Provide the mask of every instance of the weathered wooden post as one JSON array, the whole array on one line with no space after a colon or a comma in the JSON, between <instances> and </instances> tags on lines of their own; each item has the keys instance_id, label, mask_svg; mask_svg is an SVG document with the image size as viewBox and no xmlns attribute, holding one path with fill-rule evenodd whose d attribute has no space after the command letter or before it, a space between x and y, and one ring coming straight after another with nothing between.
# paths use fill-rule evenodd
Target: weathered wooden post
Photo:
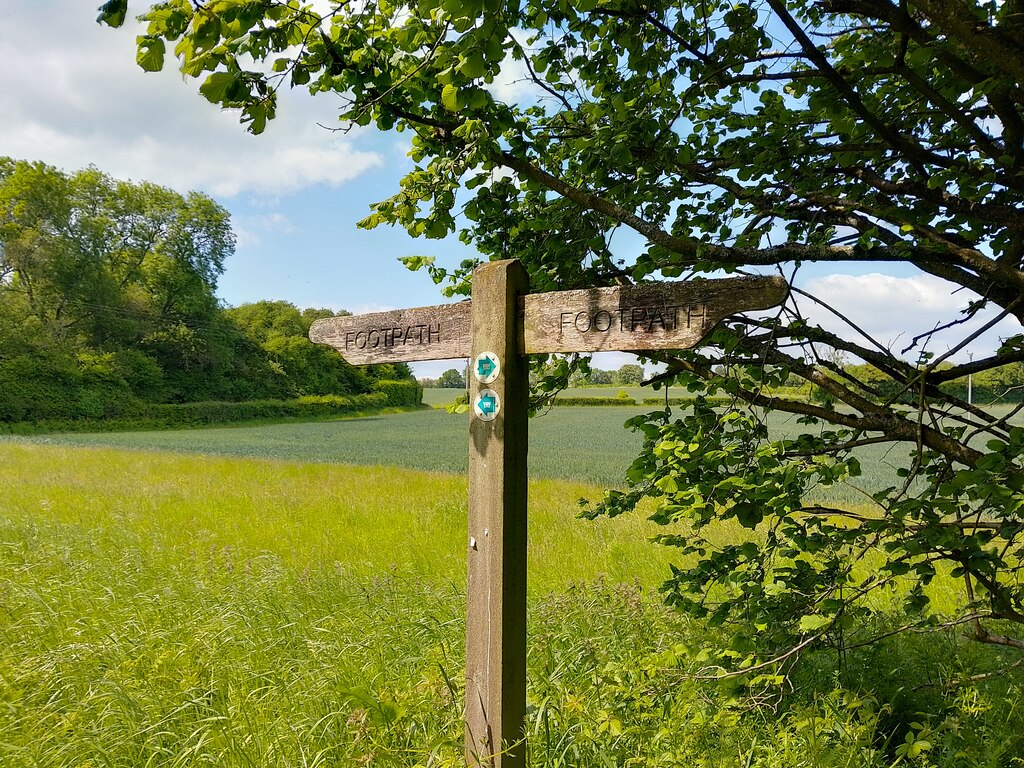
<instances>
[{"instance_id":1,"label":"weathered wooden post","mask_svg":"<svg viewBox=\"0 0 1024 768\"><path fill-rule=\"evenodd\" d=\"M484 264L474 273L472 302L317 320L310 329L310 340L334 346L352 364L470 358L470 430L466 693L466 753L468 765L489 768L520 768L525 765L527 479L528 379L525 355L610 350L639 351L688 348L698 343L720 320L735 312L770 308L783 301L789 288L781 278L745 277L529 294L527 274L517 260Z\"/></svg>"},{"instance_id":2,"label":"weathered wooden post","mask_svg":"<svg viewBox=\"0 0 1024 768\"><path fill-rule=\"evenodd\" d=\"M518 768L525 765L523 734L526 698L526 647L528 372L524 356L520 354L519 297L528 291L528 276L517 260L486 263L474 272L469 396L473 411L470 423L469 468L469 514L466 664L466 753L468 765L495 768Z\"/></svg>"}]
</instances>

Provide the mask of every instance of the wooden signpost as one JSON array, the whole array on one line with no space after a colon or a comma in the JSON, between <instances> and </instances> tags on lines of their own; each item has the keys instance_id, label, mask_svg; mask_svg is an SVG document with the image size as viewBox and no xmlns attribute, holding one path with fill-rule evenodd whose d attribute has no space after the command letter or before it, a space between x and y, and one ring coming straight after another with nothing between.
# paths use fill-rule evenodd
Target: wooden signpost
<instances>
[{"instance_id":1,"label":"wooden signpost","mask_svg":"<svg viewBox=\"0 0 1024 768\"><path fill-rule=\"evenodd\" d=\"M492 768L518 768L525 765L524 726L526 698L526 600L528 401L528 369L525 354L620 350L642 351L693 347L723 318L738 312L771 308L783 302L789 288L778 277L750 277L528 294L528 276L517 260L506 260L481 265L473 275L472 302L317 320L310 329L310 340L335 347L352 364L362 364L469 357L471 362L470 383L469 497L466 678L466 753L468 765Z\"/></svg>"}]
</instances>

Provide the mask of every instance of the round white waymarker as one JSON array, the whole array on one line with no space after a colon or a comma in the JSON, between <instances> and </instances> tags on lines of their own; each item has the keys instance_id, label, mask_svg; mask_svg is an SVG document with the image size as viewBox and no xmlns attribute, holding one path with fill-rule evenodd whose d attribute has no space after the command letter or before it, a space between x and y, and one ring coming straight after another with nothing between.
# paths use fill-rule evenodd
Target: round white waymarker
<instances>
[{"instance_id":1,"label":"round white waymarker","mask_svg":"<svg viewBox=\"0 0 1024 768\"><path fill-rule=\"evenodd\" d=\"M480 391L477 395L474 401L473 408L474 414L480 419L484 421L490 421L494 419L500 410L501 404L499 395L493 390L488 388Z\"/></svg>"},{"instance_id":2,"label":"round white waymarker","mask_svg":"<svg viewBox=\"0 0 1024 768\"><path fill-rule=\"evenodd\" d=\"M491 383L496 380L500 372L500 362L498 356L492 352L483 352L476 357L473 366L473 372L475 377L480 383L487 384Z\"/></svg>"}]
</instances>

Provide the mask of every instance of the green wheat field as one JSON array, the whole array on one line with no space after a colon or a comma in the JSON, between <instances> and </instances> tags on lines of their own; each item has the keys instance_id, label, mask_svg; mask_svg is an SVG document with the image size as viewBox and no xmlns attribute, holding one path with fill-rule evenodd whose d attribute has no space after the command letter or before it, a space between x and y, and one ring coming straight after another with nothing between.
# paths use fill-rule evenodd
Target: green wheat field
<instances>
[{"instance_id":1,"label":"green wheat field","mask_svg":"<svg viewBox=\"0 0 1024 768\"><path fill-rule=\"evenodd\" d=\"M466 418L436 410L348 421L164 432L0 439L0 766L460 766L466 518ZM532 766L1024 766L1024 678L1017 672L950 688L940 683L1005 667L1017 657L972 644L960 633L901 636L839 659L822 650L797 669L788 697L754 706L734 684L700 681L701 649L722 631L682 617L661 605L657 587L668 575L673 553L648 542L656 528L641 515L589 522L577 519L577 499L599 497L602 485L618 484L638 444L621 430L630 408L561 408L531 422L528 763ZM882 483L892 457L879 452L862 484ZM954 589L940 583L935 598L956 600Z\"/></svg>"}]
</instances>

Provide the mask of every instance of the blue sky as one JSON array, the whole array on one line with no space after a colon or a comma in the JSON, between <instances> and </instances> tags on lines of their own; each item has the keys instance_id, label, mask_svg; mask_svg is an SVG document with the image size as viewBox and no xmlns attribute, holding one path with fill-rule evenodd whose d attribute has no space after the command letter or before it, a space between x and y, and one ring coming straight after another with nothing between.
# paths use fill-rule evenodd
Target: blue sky
<instances>
[{"instance_id":1,"label":"blue sky","mask_svg":"<svg viewBox=\"0 0 1024 768\"><path fill-rule=\"evenodd\" d=\"M0 0L0 155L45 162L70 171L92 164L118 178L144 179L185 191L196 189L211 195L230 211L238 239L237 252L228 262L217 293L228 304L281 298L301 306L321 306L358 312L442 303L446 301L426 274L408 272L397 260L405 255L430 255L447 265L475 255L452 237L445 241L417 240L396 229L358 230L354 224L368 213L370 203L393 194L410 163L407 136L366 129L344 133L319 127L337 125L337 106L329 95L313 98L299 91L284 94L277 119L257 138L244 133L233 114L222 112L199 96L196 81L183 81L170 60L167 72L145 73L135 65L134 28L130 23L118 31L97 25L94 19L97 0ZM895 344L943 320L968 300L936 279L891 269L882 274L878 265L846 265L841 268L815 266L802 272L801 283L839 306L884 341ZM498 88L510 98L522 90L518 73L512 70ZM417 364L418 375L435 376L451 363ZM617 354L594 361L599 367L616 367L629 358ZM831 321L809 306L806 314L828 326ZM141 12L144 3L137 0L131 10Z\"/></svg>"},{"instance_id":2,"label":"blue sky","mask_svg":"<svg viewBox=\"0 0 1024 768\"><path fill-rule=\"evenodd\" d=\"M355 227L373 202L392 194L410 164L407 136L365 130L343 133L320 127L337 125L336 108L329 97L313 98L299 91L284 94L278 119L258 138L245 133L233 114L221 112L198 95L196 81L183 81L171 62L168 71L147 74L135 66L134 27L112 30L95 23L95 2L66 0L1 0L0 11L0 115L0 155L46 162L69 171L92 164L117 177L153 181L184 192L195 188L213 196L231 212L239 244L220 281L218 295L232 305L264 299L283 299L301 306L322 306L359 312L446 302L427 275L409 272L397 260L404 255L433 255L441 263L455 263L474 254L457 240L433 241L412 239L404 230L384 227L368 232ZM433 375L444 363L418 365L421 375Z\"/></svg>"}]
</instances>

